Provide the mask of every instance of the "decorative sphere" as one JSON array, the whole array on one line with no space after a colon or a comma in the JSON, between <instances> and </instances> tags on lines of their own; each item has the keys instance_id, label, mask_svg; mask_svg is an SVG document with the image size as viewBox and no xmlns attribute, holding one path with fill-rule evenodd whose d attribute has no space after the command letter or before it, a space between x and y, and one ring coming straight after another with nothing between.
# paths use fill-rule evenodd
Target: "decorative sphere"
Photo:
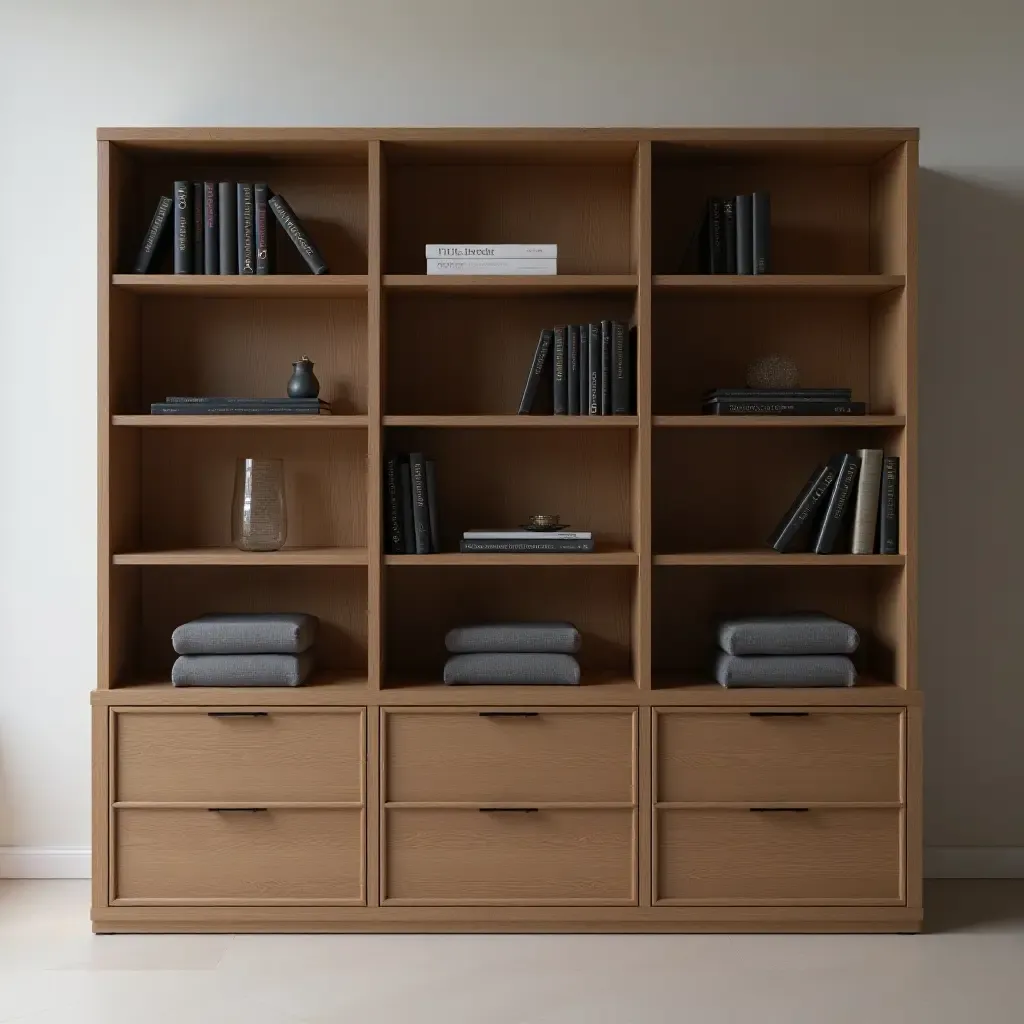
<instances>
[{"instance_id":1,"label":"decorative sphere","mask_svg":"<svg viewBox=\"0 0 1024 1024\"><path fill-rule=\"evenodd\" d=\"M754 360L748 365L746 373L746 382L749 387L760 389L792 389L799 386L799 371L795 362L787 356L779 354L771 354Z\"/></svg>"}]
</instances>

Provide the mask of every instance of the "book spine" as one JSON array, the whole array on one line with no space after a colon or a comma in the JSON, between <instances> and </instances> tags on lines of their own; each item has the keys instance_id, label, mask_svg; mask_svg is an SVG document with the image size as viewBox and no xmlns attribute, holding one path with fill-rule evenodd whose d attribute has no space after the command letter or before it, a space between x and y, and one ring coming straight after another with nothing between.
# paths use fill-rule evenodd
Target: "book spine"
<instances>
[{"instance_id":1,"label":"book spine","mask_svg":"<svg viewBox=\"0 0 1024 1024\"><path fill-rule=\"evenodd\" d=\"M771 273L771 259L770 242L771 226L770 195L766 192L754 192L752 198L752 245L753 273L758 275Z\"/></svg>"},{"instance_id":2,"label":"book spine","mask_svg":"<svg viewBox=\"0 0 1024 1024\"><path fill-rule=\"evenodd\" d=\"M172 201L169 197L161 196L158 201L151 222L143 240L133 268L133 274L143 274L149 272L153 260L159 248L163 236L171 219Z\"/></svg>"},{"instance_id":3,"label":"book spine","mask_svg":"<svg viewBox=\"0 0 1024 1024\"><path fill-rule=\"evenodd\" d=\"M630 349L627 324L615 320L612 324L612 380L611 391L612 413L616 415L625 415L630 413Z\"/></svg>"},{"instance_id":4,"label":"book spine","mask_svg":"<svg viewBox=\"0 0 1024 1024\"><path fill-rule=\"evenodd\" d=\"M223 405L236 404L297 407L330 407L330 403L322 399L316 398L264 398L229 396L169 396L163 400L168 404L206 404Z\"/></svg>"},{"instance_id":5,"label":"book spine","mask_svg":"<svg viewBox=\"0 0 1024 1024\"><path fill-rule=\"evenodd\" d=\"M328 267L319 251L313 243L287 202L279 195L275 195L269 201L269 205L278 221L312 272L317 275L328 273Z\"/></svg>"},{"instance_id":6,"label":"book spine","mask_svg":"<svg viewBox=\"0 0 1024 1024\"><path fill-rule=\"evenodd\" d=\"M886 457L883 462L880 493L879 516L879 553L889 555L899 554L899 494L900 490L898 457Z\"/></svg>"},{"instance_id":7,"label":"book spine","mask_svg":"<svg viewBox=\"0 0 1024 1024\"><path fill-rule=\"evenodd\" d=\"M175 274L191 274L193 269L192 226L192 189L190 181L174 181L174 243L173 270Z\"/></svg>"},{"instance_id":8,"label":"book spine","mask_svg":"<svg viewBox=\"0 0 1024 1024\"><path fill-rule=\"evenodd\" d=\"M249 183L238 183L237 219L238 245L238 257L239 275L252 275L256 273L255 258L255 234L253 184Z\"/></svg>"},{"instance_id":9,"label":"book spine","mask_svg":"<svg viewBox=\"0 0 1024 1024\"><path fill-rule=\"evenodd\" d=\"M565 324L554 327L553 356L553 386L554 414L559 415L568 415L568 328Z\"/></svg>"},{"instance_id":10,"label":"book spine","mask_svg":"<svg viewBox=\"0 0 1024 1024\"><path fill-rule=\"evenodd\" d=\"M426 459L422 453L411 453L409 459L412 487L414 528L415 532L415 554L430 554L430 533L429 510L427 494Z\"/></svg>"},{"instance_id":11,"label":"book spine","mask_svg":"<svg viewBox=\"0 0 1024 1024\"><path fill-rule=\"evenodd\" d=\"M628 408L629 414L636 414L638 410L636 378L638 338L638 325L632 324L629 329L628 335L627 388Z\"/></svg>"},{"instance_id":12,"label":"book spine","mask_svg":"<svg viewBox=\"0 0 1024 1024\"><path fill-rule=\"evenodd\" d=\"M579 346L579 389L578 408L579 414L585 416L589 415L590 376L589 371L589 325L580 325Z\"/></svg>"},{"instance_id":13,"label":"book spine","mask_svg":"<svg viewBox=\"0 0 1024 1024\"><path fill-rule=\"evenodd\" d=\"M425 248L425 258L430 259L546 259L557 260L557 244L539 244L535 245L517 244L471 245L462 244L436 245L427 244Z\"/></svg>"},{"instance_id":14,"label":"book spine","mask_svg":"<svg viewBox=\"0 0 1024 1024\"><path fill-rule=\"evenodd\" d=\"M856 494L851 541L851 554L872 554L874 549L878 513L883 451L875 449L861 449L857 453L861 461L861 470Z\"/></svg>"},{"instance_id":15,"label":"book spine","mask_svg":"<svg viewBox=\"0 0 1024 1024\"><path fill-rule=\"evenodd\" d=\"M331 415L330 410L313 407L299 407L234 404L228 405L194 405L157 402L150 405L151 414L176 415L279 415L283 416L294 415Z\"/></svg>"},{"instance_id":16,"label":"book spine","mask_svg":"<svg viewBox=\"0 0 1024 1024\"><path fill-rule=\"evenodd\" d=\"M832 554L843 525L853 501L854 487L860 466L859 458L855 455L848 454L843 457L835 483L830 493L813 548L816 554Z\"/></svg>"},{"instance_id":17,"label":"book spine","mask_svg":"<svg viewBox=\"0 0 1024 1024\"><path fill-rule=\"evenodd\" d=\"M735 197L727 197L722 200L722 217L724 257L724 273L729 274L737 274L737 251L736 210Z\"/></svg>"},{"instance_id":18,"label":"book spine","mask_svg":"<svg viewBox=\"0 0 1024 1024\"><path fill-rule=\"evenodd\" d=\"M255 183L254 190L254 216L256 259L256 274L265 275L271 273L271 256L272 246L271 237L273 225L268 207L270 192L267 183Z\"/></svg>"},{"instance_id":19,"label":"book spine","mask_svg":"<svg viewBox=\"0 0 1024 1024\"><path fill-rule=\"evenodd\" d=\"M824 466L818 466L769 539L768 544L775 550L781 553L786 553L813 518L815 512L835 481L840 463L840 459L834 459Z\"/></svg>"},{"instance_id":20,"label":"book spine","mask_svg":"<svg viewBox=\"0 0 1024 1024\"><path fill-rule=\"evenodd\" d=\"M436 462L427 459L426 466L426 483L430 543L431 553L440 553L441 549L440 542L440 530L438 504L438 489L436 471Z\"/></svg>"},{"instance_id":21,"label":"book spine","mask_svg":"<svg viewBox=\"0 0 1024 1024\"><path fill-rule=\"evenodd\" d=\"M413 495L410 464L407 459L402 459L398 467L399 481L400 510L402 525L402 534L404 545L404 554L416 554L416 536L413 507Z\"/></svg>"},{"instance_id":22,"label":"book spine","mask_svg":"<svg viewBox=\"0 0 1024 1024\"><path fill-rule=\"evenodd\" d=\"M523 415L530 413L536 397L540 384L544 377L545 369L552 344L554 332L549 329L543 329L540 335L526 383L521 398L518 414Z\"/></svg>"},{"instance_id":23,"label":"book spine","mask_svg":"<svg viewBox=\"0 0 1024 1024\"><path fill-rule=\"evenodd\" d=\"M203 267L205 275L216 275L220 274L219 255L218 198L216 182L203 182L203 244L204 250Z\"/></svg>"},{"instance_id":24,"label":"book spine","mask_svg":"<svg viewBox=\"0 0 1024 1024\"><path fill-rule=\"evenodd\" d=\"M238 273L237 206L236 185L231 182L218 182L219 273L223 275L234 275Z\"/></svg>"},{"instance_id":25,"label":"book spine","mask_svg":"<svg viewBox=\"0 0 1024 1024\"><path fill-rule=\"evenodd\" d=\"M557 275L557 261L552 259L483 259L479 260L427 259L427 275Z\"/></svg>"},{"instance_id":26,"label":"book spine","mask_svg":"<svg viewBox=\"0 0 1024 1024\"><path fill-rule=\"evenodd\" d=\"M721 199L713 198L708 201L708 260L709 274L725 274L725 249L723 203Z\"/></svg>"},{"instance_id":27,"label":"book spine","mask_svg":"<svg viewBox=\"0 0 1024 1024\"><path fill-rule=\"evenodd\" d=\"M572 531L568 530L548 531L508 530L465 530L462 539L469 541L528 541L532 542L545 541L569 541L590 540L594 537L590 531Z\"/></svg>"},{"instance_id":28,"label":"book spine","mask_svg":"<svg viewBox=\"0 0 1024 1024\"><path fill-rule=\"evenodd\" d=\"M778 402L737 400L718 400L703 404L703 413L712 415L733 416L857 416L865 415L866 407L864 402L837 402L825 400L803 400Z\"/></svg>"},{"instance_id":29,"label":"book spine","mask_svg":"<svg viewBox=\"0 0 1024 1024\"><path fill-rule=\"evenodd\" d=\"M467 553L477 552L482 553L578 553L594 551L594 544L592 540L567 541L563 542L549 541L538 541L468 540L462 539L460 543L460 552Z\"/></svg>"},{"instance_id":30,"label":"book spine","mask_svg":"<svg viewBox=\"0 0 1024 1024\"><path fill-rule=\"evenodd\" d=\"M386 511L387 515L386 526L386 533L388 540L388 552L395 554L404 553L404 540L402 534L402 523L399 502L399 460L393 456L385 461Z\"/></svg>"},{"instance_id":31,"label":"book spine","mask_svg":"<svg viewBox=\"0 0 1024 1024\"><path fill-rule=\"evenodd\" d=\"M601 390L600 415L610 415L612 410L611 398L612 376L612 321L605 320L601 322Z\"/></svg>"},{"instance_id":32,"label":"book spine","mask_svg":"<svg viewBox=\"0 0 1024 1024\"><path fill-rule=\"evenodd\" d=\"M735 196L736 253L736 273L743 275L750 275L754 273L753 252L753 198L751 194Z\"/></svg>"},{"instance_id":33,"label":"book spine","mask_svg":"<svg viewBox=\"0 0 1024 1024\"><path fill-rule=\"evenodd\" d=\"M193 274L205 274L205 190L203 182L193 182L193 202L192 206L193 220L192 240L193 244Z\"/></svg>"},{"instance_id":34,"label":"book spine","mask_svg":"<svg viewBox=\"0 0 1024 1024\"><path fill-rule=\"evenodd\" d=\"M568 392L567 399L569 415L578 415L580 411L579 359L580 337L580 325L568 325L568 367L567 384Z\"/></svg>"},{"instance_id":35,"label":"book spine","mask_svg":"<svg viewBox=\"0 0 1024 1024\"><path fill-rule=\"evenodd\" d=\"M589 340L588 348L589 352L589 360L588 415L595 416L601 414L602 377L601 372L601 323L591 323L588 328Z\"/></svg>"}]
</instances>

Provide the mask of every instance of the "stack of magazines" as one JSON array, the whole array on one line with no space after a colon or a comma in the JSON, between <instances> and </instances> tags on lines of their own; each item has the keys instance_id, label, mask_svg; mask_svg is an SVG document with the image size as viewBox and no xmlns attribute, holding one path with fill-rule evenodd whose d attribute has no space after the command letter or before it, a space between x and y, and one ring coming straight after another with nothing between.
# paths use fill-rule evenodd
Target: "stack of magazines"
<instances>
[{"instance_id":1,"label":"stack of magazines","mask_svg":"<svg viewBox=\"0 0 1024 1024\"><path fill-rule=\"evenodd\" d=\"M171 396L164 401L151 403L151 415L331 415L331 403L315 398L193 397Z\"/></svg>"},{"instance_id":2,"label":"stack of magazines","mask_svg":"<svg viewBox=\"0 0 1024 1024\"><path fill-rule=\"evenodd\" d=\"M565 529L539 530L518 528L514 529L488 529L464 531L459 550L464 553L579 553L592 552L594 548L593 534L588 531L576 531Z\"/></svg>"}]
</instances>

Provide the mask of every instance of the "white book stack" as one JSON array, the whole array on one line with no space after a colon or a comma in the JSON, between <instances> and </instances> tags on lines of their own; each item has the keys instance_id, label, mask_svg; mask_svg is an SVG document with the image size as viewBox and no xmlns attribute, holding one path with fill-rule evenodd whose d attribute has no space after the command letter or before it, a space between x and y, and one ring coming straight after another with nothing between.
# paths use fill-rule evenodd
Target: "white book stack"
<instances>
[{"instance_id":1,"label":"white book stack","mask_svg":"<svg viewBox=\"0 0 1024 1024\"><path fill-rule=\"evenodd\" d=\"M522 244L472 245L459 244L445 245L426 245L427 275L557 275L557 244L526 245Z\"/></svg>"}]
</instances>

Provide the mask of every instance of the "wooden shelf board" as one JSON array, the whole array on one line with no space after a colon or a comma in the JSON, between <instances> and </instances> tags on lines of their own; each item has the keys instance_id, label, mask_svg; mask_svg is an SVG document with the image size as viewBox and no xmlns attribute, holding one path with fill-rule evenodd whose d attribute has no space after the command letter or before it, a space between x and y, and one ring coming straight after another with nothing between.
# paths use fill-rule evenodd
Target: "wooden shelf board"
<instances>
[{"instance_id":1,"label":"wooden shelf board","mask_svg":"<svg viewBox=\"0 0 1024 1024\"><path fill-rule=\"evenodd\" d=\"M652 417L652 426L670 428L707 428L711 429L752 428L849 428L866 427L901 428L906 426L906 417L901 415L829 416L728 416L706 415L657 415Z\"/></svg>"},{"instance_id":2,"label":"wooden shelf board","mask_svg":"<svg viewBox=\"0 0 1024 1024\"><path fill-rule=\"evenodd\" d=\"M442 567L497 566L634 566L638 565L638 553L625 549L604 549L591 552L569 553L470 553L450 552L422 555L403 555L391 554L384 557L385 564L389 566L427 566Z\"/></svg>"},{"instance_id":3,"label":"wooden shelf board","mask_svg":"<svg viewBox=\"0 0 1024 1024\"><path fill-rule=\"evenodd\" d=\"M653 556L653 564L657 566L814 566L818 567L835 566L903 566L906 561L905 555L886 555L874 554L866 555L844 554L825 555L803 552L781 554L767 548L755 550L673 553Z\"/></svg>"},{"instance_id":4,"label":"wooden shelf board","mask_svg":"<svg viewBox=\"0 0 1024 1024\"><path fill-rule=\"evenodd\" d=\"M566 416L544 415L385 415L382 424L387 427L453 428L573 429L632 428L638 426L639 420L637 416Z\"/></svg>"},{"instance_id":5,"label":"wooden shelf board","mask_svg":"<svg viewBox=\"0 0 1024 1024\"><path fill-rule=\"evenodd\" d=\"M166 428L284 428L329 429L367 429L369 417L362 415L301 415L289 414L267 415L169 415L134 414L112 416L112 424L117 427Z\"/></svg>"},{"instance_id":6,"label":"wooden shelf board","mask_svg":"<svg viewBox=\"0 0 1024 1024\"><path fill-rule=\"evenodd\" d=\"M920 703L920 694L868 677L860 678L854 687L831 687L727 688L716 683L663 675L656 675L651 693L654 706L662 704L700 706L781 707L871 705L915 705Z\"/></svg>"},{"instance_id":7,"label":"wooden shelf board","mask_svg":"<svg viewBox=\"0 0 1024 1024\"><path fill-rule=\"evenodd\" d=\"M298 687L175 687L167 679L142 679L123 682L112 688L93 691L93 703L125 705L269 706L352 704L365 704L370 688L365 675L327 670L317 671L308 682Z\"/></svg>"},{"instance_id":8,"label":"wooden shelf board","mask_svg":"<svg viewBox=\"0 0 1024 1024\"><path fill-rule=\"evenodd\" d=\"M262 552L246 552L231 548L212 548L205 548L135 552L115 554L112 560L114 565L155 566L364 566L368 564L368 554L366 548L286 548L278 551Z\"/></svg>"},{"instance_id":9,"label":"wooden shelf board","mask_svg":"<svg viewBox=\"0 0 1024 1024\"><path fill-rule=\"evenodd\" d=\"M653 279L654 288L659 291L668 292L676 291L697 294L756 294L773 293L851 296L868 296L881 294L905 286L905 277L901 275L808 275L804 274L754 275L656 275Z\"/></svg>"},{"instance_id":10,"label":"wooden shelf board","mask_svg":"<svg viewBox=\"0 0 1024 1024\"><path fill-rule=\"evenodd\" d=\"M519 276L421 275L389 274L382 277L385 289L444 294L546 295L567 294L628 292L636 289L638 281L636 275L531 275Z\"/></svg>"},{"instance_id":11,"label":"wooden shelf board","mask_svg":"<svg viewBox=\"0 0 1024 1024\"><path fill-rule=\"evenodd\" d=\"M366 296L368 288L368 275L202 275L114 274L112 280L114 287L144 295L163 294L196 296L282 298L313 297L332 298Z\"/></svg>"}]
</instances>

